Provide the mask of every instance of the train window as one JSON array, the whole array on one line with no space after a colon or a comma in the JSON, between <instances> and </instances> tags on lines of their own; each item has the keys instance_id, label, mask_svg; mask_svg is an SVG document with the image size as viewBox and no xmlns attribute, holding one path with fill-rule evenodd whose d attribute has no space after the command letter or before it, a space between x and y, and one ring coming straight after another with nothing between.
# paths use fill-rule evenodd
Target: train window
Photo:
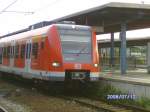
<instances>
[{"instance_id":1,"label":"train window","mask_svg":"<svg viewBox=\"0 0 150 112\"><path fill-rule=\"evenodd\" d=\"M19 45L16 45L15 48L15 58L18 58L19 54Z\"/></svg>"},{"instance_id":2,"label":"train window","mask_svg":"<svg viewBox=\"0 0 150 112\"><path fill-rule=\"evenodd\" d=\"M12 57L11 56L11 46L8 46L8 58Z\"/></svg>"},{"instance_id":3,"label":"train window","mask_svg":"<svg viewBox=\"0 0 150 112\"><path fill-rule=\"evenodd\" d=\"M11 51L9 50L11 50L11 46L8 46L8 57L9 59L11 55Z\"/></svg>"},{"instance_id":4,"label":"train window","mask_svg":"<svg viewBox=\"0 0 150 112\"><path fill-rule=\"evenodd\" d=\"M3 47L1 47L1 52L3 58Z\"/></svg>"},{"instance_id":5,"label":"train window","mask_svg":"<svg viewBox=\"0 0 150 112\"><path fill-rule=\"evenodd\" d=\"M36 60L38 53L38 43L33 43L32 48L32 54L33 58L35 58Z\"/></svg>"},{"instance_id":6,"label":"train window","mask_svg":"<svg viewBox=\"0 0 150 112\"><path fill-rule=\"evenodd\" d=\"M3 46L2 48L2 55L3 53Z\"/></svg>"},{"instance_id":7,"label":"train window","mask_svg":"<svg viewBox=\"0 0 150 112\"><path fill-rule=\"evenodd\" d=\"M29 43L27 44L26 45L26 59L29 59L30 57L31 48L31 44Z\"/></svg>"},{"instance_id":8,"label":"train window","mask_svg":"<svg viewBox=\"0 0 150 112\"><path fill-rule=\"evenodd\" d=\"M58 27L59 29L60 37L62 48L63 57L64 61L69 62L74 62L87 63L91 63L92 55L91 53L92 49L91 32L89 28L79 30L67 29L60 28ZM73 55L76 54L78 55L78 57L74 57ZM70 57L69 59L70 55L72 55L72 56L71 60Z\"/></svg>"},{"instance_id":9,"label":"train window","mask_svg":"<svg viewBox=\"0 0 150 112\"><path fill-rule=\"evenodd\" d=\"M5 57L5 47L3 47L3 57Z\"/></svg>"},{"instance_id":10,"label":"train window","mask_svg":"<svg viewBox=\"0 0 150 112\"><path fill-rule=\"evenodd\" d=\"M28 59L29 49L29 44L26 44L26 52L25 50L26 54L26 59Z\"/></svg>"},{"instance_id":11,"label":"train window","mask_svg":"<svg viewBox=\"0 0 150 112\"><path fill-rule=\"evenodd\" d=\"M7 50L5 46L4 48L4 55L5 59L7 55Z\"/></svg>"},{"instance_id":12,"label":"train window","mask_svg":"<svg viewBox=\"0 0 150 112\"><path fill-rule=\"evenodd\" d=\"M7 52L6 57L9 58L10 56L10 46L7 47Z\"/></svg>"},{"instance_id":13,"label":"train window","mask_svg":"<svg viewBox=\"0 0 150 112\"><path fill-rule=\"evenodd\" d=\"M22 44L21 47L21 58L24 58L25 52L25 44Z\"/></svg>"},{"instance_id":14,"label":"train window","mask_svg":"<svg viewBox=\"0 0 150 112\"><path fill-rule=\"evenodd\" d=\"M4 57L4 47L2 47L2 57Z\"/></svg>"},{"instance_id":15,"label":"train window","mask_svg":"<svg viewBox=\"0 0 150 112\"><path fill-rule=\"evenodd\" d=\"M30 58L32 45L31 44L30 42L29 47L29 54L28 58Z\"/></svg>"},{"instance_id":16,"label":"train window","mask_svg":"<svg viewBox=\"0 0 150 112\"><path fill-rule=\"evenodd\" d=\"M4 47L4 56L6 59L7 55L7 47Z\"/></svg>"},{"instance_id":17,"label":"train window","mask_svg":"<svg viewBox=\"0 0 150 112\"><path fill-rule=\"evenodd\" d=\"M42 41L41 44L41 49L44 49L44 41Z\"/></svg>"}]
</instances>

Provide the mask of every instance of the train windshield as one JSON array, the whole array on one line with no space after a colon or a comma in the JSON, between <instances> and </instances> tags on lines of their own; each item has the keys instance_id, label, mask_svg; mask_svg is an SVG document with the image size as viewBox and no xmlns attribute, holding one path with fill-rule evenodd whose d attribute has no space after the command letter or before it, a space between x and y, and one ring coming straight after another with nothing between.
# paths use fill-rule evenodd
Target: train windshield
<instances>
[{"instance_id":1,"label":"train windshield","mask_svg":"<svg viewBox=\"0 0 150 112\"><path fill-rule=\"evenodd\" d=\"M90 63L91 61L91 32L88 27L88 29L78 29L68 28L66 29L59 29L60 36L61 40L63 56L65 63L66 61L69 62L73 62Z\"/></svg>"}]
</instances>

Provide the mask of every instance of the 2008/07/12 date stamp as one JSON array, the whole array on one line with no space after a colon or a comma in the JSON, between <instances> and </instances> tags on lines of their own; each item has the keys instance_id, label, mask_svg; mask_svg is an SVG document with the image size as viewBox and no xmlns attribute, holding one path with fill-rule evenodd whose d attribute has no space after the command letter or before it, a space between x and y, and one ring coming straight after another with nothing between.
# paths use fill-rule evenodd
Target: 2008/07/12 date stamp
<instances>
[{"instance_id":1,"label":"2008/07/12 date stamp","mask_svg":"<svg viewBox=\"0 0 150 112\"><path fill-rule=\"evenodd\" d=\"M114 94L112 95L107 95L107 100L132 100L136 99L136 95L132 94Z\"/></svg>"}]
</instances>

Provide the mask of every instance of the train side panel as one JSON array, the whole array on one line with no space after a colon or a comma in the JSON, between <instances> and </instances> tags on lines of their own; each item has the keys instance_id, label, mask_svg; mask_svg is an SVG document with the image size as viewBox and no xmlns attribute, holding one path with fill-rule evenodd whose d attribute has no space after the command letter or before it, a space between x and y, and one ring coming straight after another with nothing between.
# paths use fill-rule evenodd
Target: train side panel
<instances>
[{"instance_id":1,"label":"train side panel","mask_svg":"<svg viewBox=\"0 0 150 112\"><path fill-rule=\"evenodd\" d=\"M82 53L84 49L82 48L81 47L78 53L70 54L70 56L74 56L75 60L78 62L74 61L74 62L65 61L64 55L62 49L62 42L60 33L57 27L57 25L52 25L46 30L37 30L37 32L33 32L25 34L25 35L22 39L16 38L14 38L15 43L14 48L14 66L10 67L10 59L9 55L10 51L7 51L11 49L9 47L8 49L10 43L8 43L6 39L4 43L3 44L3 58L2 63L0 66L0 70L5 72L10 71L10 73L13 73L21 75L24 77L28 78L32 78L45 80L54 81L64 81L68 74L69 73L71 77L75 75L87 75L89 79L87 80L97 80L99 75L99 69L97 66L99 61L98 59L98 55L96 39L96 36L93 32L91 37L91 54L87 54L92 56L91 57L91 63L90 61L86 62L81 62L76 59L80 59L81 56L84 60L84 58ZM27 41L31 39L31 43L32 49L28 51L30 51L31 62L27 58L26 55L28 54L27 47ZM68 26L66 25L69 29L69 27L73 28L72 25ZM76 34L78 35L78 30L76 30ZM29 61L29 63L25 62ZM40 32L40 34L37 33ZM81 26L76 26L79 27ZM84 31L83 34L85 33ZM77 45L76 46L79 48Z\"/></svg>"}]
</instances>

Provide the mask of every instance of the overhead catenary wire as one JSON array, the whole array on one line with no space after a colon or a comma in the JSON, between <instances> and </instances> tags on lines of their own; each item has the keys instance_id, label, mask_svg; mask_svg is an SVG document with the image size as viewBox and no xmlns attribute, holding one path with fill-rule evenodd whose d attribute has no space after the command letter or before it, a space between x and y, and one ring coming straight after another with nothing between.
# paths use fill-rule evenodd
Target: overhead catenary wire
<instances>
[{"instance_id":1,"label":"overhead catenary wire","mask_svg":"<svg viewBox=\"0 0 150 112\"><path fill-rule=\"evenodd\" d=\"M16 0L10 3L10 4L0 11L0 14L4 12L10 7L18 1L19 0Z\"/></svg>"},{"instance_id":2,"label":"overhead catenary wire","mask_svg":"<svg viewBox=\"0 0 150 112\"><path fill-rule=\"evenodd\" d=\"M46 9L46 8L55 4L59 2L61 0L55 0L52 2L46 5L41 7L42 8L37 9L34 11L22 11L10 10L6 10L18 1L19 0L16 0L11 3L1 11L0 10L0 14L5 13L15 13L26 14L30 14L31 15L35 13L36 12Z\"/></svg>"},{"instance_id":3,"label":"overhead catenary wire","mask_svg":"<svg viewBox=\"0 0 150 112\"><path fill-rule=\"evenodd\" d=\"M26 14L34 14L34 12L21 11L8 11L7 9L9 8L19 0L16 0L12 2L2 10L1 9L0 14L5 13L3 12L7 13L5 12L14 13L20 13L23 14L21 13Z\"/></svg>"}]
</instances>

